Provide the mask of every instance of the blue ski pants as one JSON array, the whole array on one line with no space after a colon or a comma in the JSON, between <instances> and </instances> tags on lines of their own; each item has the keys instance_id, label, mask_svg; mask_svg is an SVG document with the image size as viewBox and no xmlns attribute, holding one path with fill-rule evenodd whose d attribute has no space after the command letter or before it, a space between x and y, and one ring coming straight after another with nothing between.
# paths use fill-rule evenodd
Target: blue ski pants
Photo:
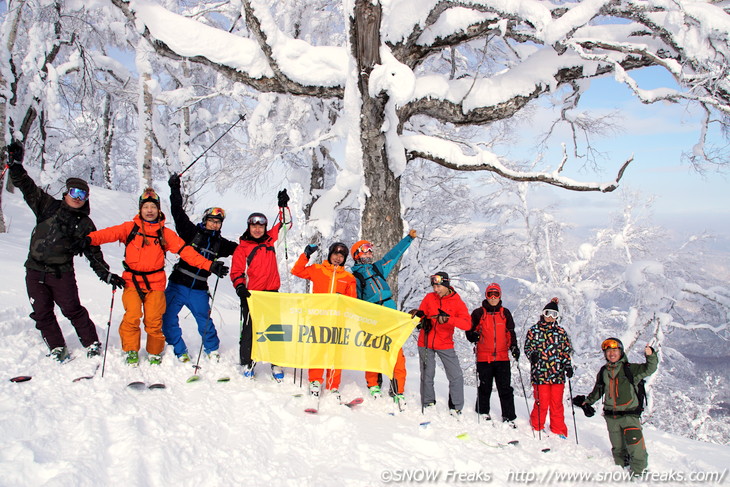
<instances>
[{"instance_id":1,"label":"blue ski pants","mask_svg":"<svg viewBox=\"0 0 730 487\"><path fill-rule=\"evenodd\" d=\"M163 316L162 330L167 343L173 346L176 357L188 352L187 347L182 337L182 330L179 323L179 313L184 306L190 310L197 323L198 331L202 338L205 354L219 349L220 343L215 326L210 315L210 304L207 290L197 290L170 282L165 292L167 308Z\"/></svg>"}]
</instances>

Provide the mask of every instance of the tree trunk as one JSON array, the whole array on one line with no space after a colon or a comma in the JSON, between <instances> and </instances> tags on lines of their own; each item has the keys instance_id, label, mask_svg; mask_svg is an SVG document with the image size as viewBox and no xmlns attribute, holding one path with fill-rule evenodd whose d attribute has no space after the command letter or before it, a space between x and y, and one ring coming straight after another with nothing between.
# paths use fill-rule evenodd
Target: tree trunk
<instances>
[{"instance_id":1,"label":"tree trunk","mask_svg":"<svg viewBox=\"0 0 730 487\"><path fill-rule=\"evenodd\" d=\"M152 80L150 74L146 72L141 75L141 98L142 96L140 111L140 134L139 143L143 143L143 148L141 164L141 174L142 182L145 187L151 187L152 183L152 158L153 138L152 134L153 98L149 89L148 82Z\"/></svg>"},{"instance_id":2,"label":"tree trunk","mask_svg":"<svg viewBox=\"0 0 730 487\"><path fill-rule=\"evenodd\" d=\"M357 62L359 79L358 86L362 103L360 122L360 137L362 150L364 177L370 196L366 197L361 223L363 238L375 244L381 255L389 250L402 238L403 232L400 199L400 178L396 178L389 166L384 134L382 130L385 119L385 105L388 99L384 94L373 98L369 96L368 89L369 76L374 66L380 63L379 50L381 43L379 34L382 14L381 5L367 0L357 0L352 24L353 32L351 38L353 54ZM393 273L393 279L389 281L394 294L397 295L397 282Z\"/></svg>"},{"instance_id":3,"label":"tree trunk","mask_svg":"<svg viewBox=\"0 0 730 487\"><path fill-rule=\"evenodd\" d=\"M104 185L106 189L112 189L112 165L111 156L114 134L114 126L111 106L112 104L112 97L108 92L104 99L103 120L102 151L102 161Z\"/></svg>"}]
</instances>

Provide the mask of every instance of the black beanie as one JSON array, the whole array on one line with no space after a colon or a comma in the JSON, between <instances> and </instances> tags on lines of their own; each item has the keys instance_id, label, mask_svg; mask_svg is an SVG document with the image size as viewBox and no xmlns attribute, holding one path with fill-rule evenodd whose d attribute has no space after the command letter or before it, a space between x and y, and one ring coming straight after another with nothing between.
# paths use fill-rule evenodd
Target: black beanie
<instances>
[{"instance_id":1,"label":"black beanie","mask_svg":"<svg viewBox=\"0 0 730 487\"><path fill-rule=\"evenodd\" d=\"M559 312L558 303L559 299L555 296L550 302L546 304L543 310L550 309L554 310L558 312Z\"/></svg>"},{"instance_id":2,"label":"black beanie","mask_svg":"<svg viewBox=\"0 0 730 487\"><path fill-rule=\"evenodd\" d=\"M66 180L66 191L70 190L71 188L75 188L80 189L84 191L89 192L89 187L86 181L79 178L71 177Z\"/></svg>"}]
</instances>

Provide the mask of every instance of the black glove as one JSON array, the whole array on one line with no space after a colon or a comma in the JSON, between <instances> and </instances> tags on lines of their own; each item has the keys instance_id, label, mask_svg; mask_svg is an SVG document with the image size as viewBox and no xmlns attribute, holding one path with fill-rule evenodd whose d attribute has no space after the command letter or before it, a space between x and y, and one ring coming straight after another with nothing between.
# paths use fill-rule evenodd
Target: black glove
<instances>
[{"instance_id":1,"label":"black glove","mask_svg":"<svg viewBox=\"0 0 730 487\"><path fill-rule=\"evenodd\" d=\"M566 375L569 379L573 377L574 373L574 371L572 365L567 365L564 370Z\"/></svg>"},{"instance_id":2,"label":"black glove","mask_svg":"<svg viewBox=\"0 0 730 487\"><path fill-rule=\"evenodd\" d=\"M309 259L314 252L318 249L318 246L314 244L309 244L305 247L304 251L304 255Z\"/></svg>"},{"instance_id":3,"label":"black glove","mask_svg":"<svg viewBox=\"0 0 730 487\"><path fill-rule=\"evenodd\" d=\"M413 317L423 318L425 316L424 312L419 309L411 309L409 312L409 314Z\"/></svg>"},{"instance_id":4,"label":"black glove","mask_svg":"<svg viewBox=\"0 0 730 487\"><path fill-rule=\"evenodd\" d=\"M251 295L245 284L241 284L236 287L236 292L240 299L243 300L250 297Z\"/></svg>"},{"instance_id":5,"label":"black glove","mask_svg":"<svg viewBox=\"0 0 730 487\"><path fill-rule=\"evenodd\" d=\"M279 191L277 196L278 202L278 206L282 208L284 208L288 206L289 199L290 199L285 188L284 190Z\"/></svg>"},{"instance_id":6,"label":"black glove","mask_svg":"<svg viewBox=\"0 0 730 487\"><path fill-rule=\"evenodd\" d=\"M229 267L225 266L222 261L215 261L211 264L210 271L213 275L214 274L220 278L225 277L229 271Z\"/></svg>"},{"instance_id":7,"label":"black glove","mask_svg":"<svg viewBox=\"0 0 730 487\"><path fill-rule=\"evenodd\" d=\"M476 343L479 341L480 337L480 333L476 331L472 330L468 330L464 332L467 340L472 343Z\"/></svg>"},{"instance_id":8,"label":"black glove","mask_svg":"<svg viewBox=\"0 0 730 487\"><path fill-rule=\"evenodd\" d=\"M91 237L86 236L72 243L69 248L73 255L82 255L91 245ZM110 281L105 281L108 282Z\"/></svg>"},{"instance_id":9,"label":"black glove","mask_svg":"<svg viewBox=\"0 0 730 487\"><path fill-rule=\"evenodd\" d=\"M108 273L104 281L111 285L112 285L113 289L123 289L125 286L125 280L120 276L112 273Z\"/></svg>"},{"instance_id":10,"label":"black glove","mask_svg":"<svg viewBox=\"0 0 730 487\"><path fill-rule=\"evenodd\" d=\"M510 347L510 351L512 355L515 360L519 360L520 355L520 351L517 345L513 345Z\"/></svg>"},{"instance_id":11,"label":"black glove","mask_svg":"<svg viewBox=\"0 0 730 487\"><path fill-rule=\"evenodd\" d=\"M10 166L16 164L22 164L24 156L24 149L21 143L17 141L13 141L6 147L7 155L7 164Z\"/></svg>"},{"instance_id":12,"label":"black glove","mask_svg":"<svg viewBox=\"0 0 730 487\"><path fill-rule=\"evenodd\" d=\"M181 187L181 180L180 176L176 173L173 173L170 177L168 181L168 184L171 189L178 189L178 191Z\"/></svg>"},{"instance_id":13,"label":"black glove","mask_svg":"<svg viewBox=\"0 0 730 487\"><path fill-rule=\"evenodd\" d=\"M529 358L530 358L530 363L534 365L537 364L539 356L538 352L532 352Z\"/></svg>"},{"instance_id":14,"label":"black glove","mask_svg":"<svg viewBox=\"0 0 730 487\"><path fill-rule=\"evenodd\" d=\"M449 321L450 315L441 309L439 307L437 318L438 323L443 324Z\"/></svg>"},{"instance_id":15,"label":"black glove","mask_svg":"<svg viewBox=\"0 0 730 487\"><path fill-rule=\"evenodd\" d=\"M583 410L586 417L592 417L595 413L595 409L590 405L586 403L586 397L583 395L576 395L572 400L573 405L577 406Z\"/></svg>"}]
</instances>

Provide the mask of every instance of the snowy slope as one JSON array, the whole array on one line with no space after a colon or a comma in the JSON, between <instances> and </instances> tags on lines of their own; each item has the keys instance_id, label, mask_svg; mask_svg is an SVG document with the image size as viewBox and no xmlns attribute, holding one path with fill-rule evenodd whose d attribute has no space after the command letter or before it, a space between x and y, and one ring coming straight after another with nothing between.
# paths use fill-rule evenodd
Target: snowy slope
<instances>
[{"instance_id":1,"label":"snowy slope","mask_svg":"<svg viewBox=\"0 0 730 487\"><path fill-rule=\"evenodd\" d=\"M323 398L319 415L304 414L308 401L288 370L285 384L271 383L262 364L256 381L244 381L236 371L238 324L237 300L228 279L221 280L213 314L222 342L223 363L212 368L203 360L203 380L190 384L184 382L193 370L166 355L162 365L154 369L144 363L138 371L130 371L122 362L117 327L123 311L119 293L116 297L104 376L74 383L72 379L93 371L98 362L86 359L69 323L57 312L69 346L76 359L60 367L45 357L47 350L29 317L23 268L33 217L18 195L4 193L3 204L10 231L0 235L0 260L5 284L0 288L0 368L6 377L0 383L0 486L92 486L104 485L159 486L167 485L366 486L388 483L479 484L491 479L491 484L523 483L537 476L551 476L540 483L559 483L558 475L582 473L594 479L560 483L564 485L590 485L599 483L597 475L623 475L612 463L604 423L600 417L584 418L580 410L576 416L580 445L576 445L569 405L566 414L571 436L567 441L554 438L535 439L528 428L526 407L519 384L515 384L519 431L477 422L470 406L460 422L448 416L446 409L446 384L442 371L437 374L438 411L423 417L418 406L418 358L409 355L407 395L410 408L402 414L390 415L394 408L385 399L349 409ZM650 427L645 431L653 474L677 481L680 475L722 473L722 483L728 484L726 469L730 448L671 436ZM77 258L77 275L82 298L103 337L107 334L111 288L99 281L82 258ZM92 188L92 217L99 228L129 219L137 207L133 196ZM367 395L362 372L344 372L342 390L344 399ZM196 356L200 343L193 320L184 310L181 314L187 344ZM168 389L135 391L125 387L130 380L140 377L149 383L164 380ZM119 272L122 248L113 244L102 247L109 262ZM241 226L227 221L226 236L235 236ZM33 375L29 382L13 383L6 379L19 375ZM234 378L229 383L216 383L214 377L229 374ZM467 388L467 405L474 404L474 389ZM516 439L520 445L500 448L497 444ZM495 392L491 409L498 413L499 407ZM662 485L680 485L672 480Z\"/></svg>"}]
</instances>

